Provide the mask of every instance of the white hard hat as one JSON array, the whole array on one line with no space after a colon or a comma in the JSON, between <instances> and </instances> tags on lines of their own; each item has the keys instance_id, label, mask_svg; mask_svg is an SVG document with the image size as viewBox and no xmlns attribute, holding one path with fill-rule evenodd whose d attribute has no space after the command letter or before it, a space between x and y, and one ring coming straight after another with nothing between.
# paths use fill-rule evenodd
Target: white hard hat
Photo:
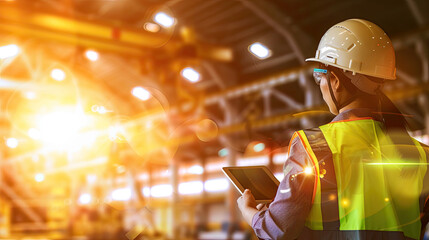
<instances>
[{"instance_id":1,"label":"white hard hat","mask_svg":"<svg viewBox=\"0 0 429 240\"><path fill-rule=\"evenodd\" d=\"M395 54L391 41L384 31L376 25L368 21L360 19L349 19L333 26L325 33L320 42L314 58L309 58L305 61L313 61L336 67L350 72L354 75L357 73L379 78L390 80L396 79Z\"/></svg>"}]
</instances>

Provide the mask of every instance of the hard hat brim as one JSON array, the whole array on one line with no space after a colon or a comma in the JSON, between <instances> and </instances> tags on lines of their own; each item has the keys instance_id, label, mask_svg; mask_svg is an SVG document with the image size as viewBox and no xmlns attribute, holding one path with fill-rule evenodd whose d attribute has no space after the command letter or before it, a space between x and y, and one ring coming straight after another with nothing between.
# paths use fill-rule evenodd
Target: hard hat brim
<instances>
[{"instance_id":1,"label":"hard hat brim","mask_svg":"<svg viewBox=\"0 0 429 240\"><path fill-rule=\"evenodd\" d=\"M335 67L348 71L361 74L366 75L364 72L356 71L354 71L350 69L344 69L344 67L330 62L321 60L317 58L309 58L305 59L305 62L316 62L324 64ZM395 80L396 78L396 74L395 76L390 78L386 78L386 76L379 76L371 75L369 76L378 77L387 80Z\"/></svg>"},{"instance_id":2,"label":"hard hat brim","mask_svg":"<svg viewBox=\"0 0 429 240\"><path fill-rule=\"evenodd\" d=\"M316 58L308 58L304 60L307 62L313 61L316 62L320 62L320 60Z\"/></svg>"}]
</instances>

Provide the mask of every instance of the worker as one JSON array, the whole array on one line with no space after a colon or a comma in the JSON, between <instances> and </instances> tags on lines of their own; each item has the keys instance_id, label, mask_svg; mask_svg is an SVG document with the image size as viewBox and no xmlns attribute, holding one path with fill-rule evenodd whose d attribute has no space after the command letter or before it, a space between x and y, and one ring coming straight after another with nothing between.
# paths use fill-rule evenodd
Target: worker
<instances>
[{"instance_id":1,"label":"worker","mask_svg":"<svg viewBox=\"0 0 429 240\"><path fill-rule=\"evenodd\" d=\"M404 116L381 90L384 82L395 80L395 55L391 40L381 28L369 21L358 19L349 19L333 26L323 35L314 58L305 60L318 63L318 67L314 69L313 77L320 87L323 98L330 110L336 117L329 123L313 129L297 131L292 137L288 151L288 157L284 165L284 177L271 204L261 209L261 205L257 206L251 192L247 189L237 201L244 218L252 227L259 239L412 239L420 239L427 223L428 215L424 215L424 210L429 208L425 203L428 193L429 178L427 173L427 147L409 136Z\"/></svg>"}]
</instances>

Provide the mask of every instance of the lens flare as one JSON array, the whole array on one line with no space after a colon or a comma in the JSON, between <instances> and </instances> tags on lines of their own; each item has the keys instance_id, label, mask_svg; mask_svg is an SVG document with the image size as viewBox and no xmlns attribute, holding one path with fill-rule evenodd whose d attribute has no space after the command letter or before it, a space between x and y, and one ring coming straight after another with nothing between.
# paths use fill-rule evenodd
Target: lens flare
<instances>
[{"instance_id":1,"label":"lens flare","mask_svg":"<svg viewBox=\"0 0 429 240\"><path fill-rule=\"evenodd\" d=\"M81 205L85 205L90 203L92 199L91 195L87 193L80 195L79 199L78 200Z\"/></svg>"},{"instance_id":2,"label":"lens flare","mask_svg":"<svg viewBox=\"0 0 429 240\"><path fill-rule=\"evenodd\" d=\"M196 130L195 132L197 137L202 141L207 142L212 140L218 136L218 127L216 123L213 120L209 119L203 119L197 123Z\"/></svg>"},{"instance_id":3,"label":"lens flare","mask_svg":"<svg viewBox=\"0 0 429 240\"><path fill-rule=\"evenodd\" d=\"M308 175L313 173L313 171L311 167L305 167L304 172L304 173Z\"/></svg>"},{"instance_id":4,"label":"lens flare","mask_svg":"<svg viewBox=\"0 0 429 240\"><path fill-rule=\"evenodd\" d=\"M29 91L28 91L24 93L24 95L27 99L32 100L36 99L37 96L35 92Z\"/></svg>"},{"instance_id":5,"label":"lens flare","mask_svg":"<svg viewBox=\"0 0 429 240\"><path fill-rule=\"evenodd\" d=\"M36 182L40 182L44 181L45 177L44 174L40 173L39 173L35 175L35 180Z\"/></svg>"},{"instance_id":6,"label":"lens flare","mask_svg":"<svg viewBox=\"0 0 429 240\"><path fill-rule=\"evenodd\" d=\"M85 53L86 58L91 61L96 61L98 60L99 56L98 52L97 52L93 50L87 50Z\"/></svg>"},{"instance_id":7,"label":"lens flare","mask_svg":"<svg viewBox=\"0 0 429 240\"><path fill-rule=\"evenodd\" d=\"M0 59L4 59L8 58L13 57L19 54L20 50L20 49L17 45L13 44L9 44L11 45L8 45L0 47Z\"/></svg>"},{"instance_id":8,"label":"lens flare","mask_svg":"<svg viewBox=\"0 0 429 240\"><path fill-rule=\"evenodd\" d=\"M8 138L6 141L6 145L10 148L15 148L17 147L19 143L17 139L15 138Z\"/></svg>"},{"instance_id":9,"label":"lens flare","mask_svg":"<svg viewBox=\"0 0 429 240\"><path fill-rule=\"evenodd\" d=\"M159 32L160 30L160 26L157 24L148 22L144 24L144 29L147 31L152 32L156 33L154 32Z\"/></svg>"},{"instance_id":10,"label":"lens flare","mask_svg":"<svg viewBox=\"0 0 429 240\"><path fill-rule=\"evenodd\" d=\"M51 71L51 76L54 80L58 81L62 81L66 78L66 74L63 70L56 68Z\"/></svg>"}]
</instances>

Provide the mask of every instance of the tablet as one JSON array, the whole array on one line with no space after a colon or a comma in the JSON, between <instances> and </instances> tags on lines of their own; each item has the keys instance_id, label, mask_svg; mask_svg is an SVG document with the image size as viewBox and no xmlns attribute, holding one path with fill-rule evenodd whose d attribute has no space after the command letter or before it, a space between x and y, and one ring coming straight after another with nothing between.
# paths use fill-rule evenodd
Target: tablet
<instances>
[{"instance_id":1,"label":"tablet","mask_svg":"<svg viewBox=\"0 0 429 240\"><path fill-rule=\"evenodd\" d=\"M276 194L279 184L279 182L271 172L266 166L246 166L242 167L223 167L222 170L224 173L238 190L242 195L245 189L249 189L252 193L257 203L267 203L271 202L274 198Z\"/></svg>"}]
</instances>

